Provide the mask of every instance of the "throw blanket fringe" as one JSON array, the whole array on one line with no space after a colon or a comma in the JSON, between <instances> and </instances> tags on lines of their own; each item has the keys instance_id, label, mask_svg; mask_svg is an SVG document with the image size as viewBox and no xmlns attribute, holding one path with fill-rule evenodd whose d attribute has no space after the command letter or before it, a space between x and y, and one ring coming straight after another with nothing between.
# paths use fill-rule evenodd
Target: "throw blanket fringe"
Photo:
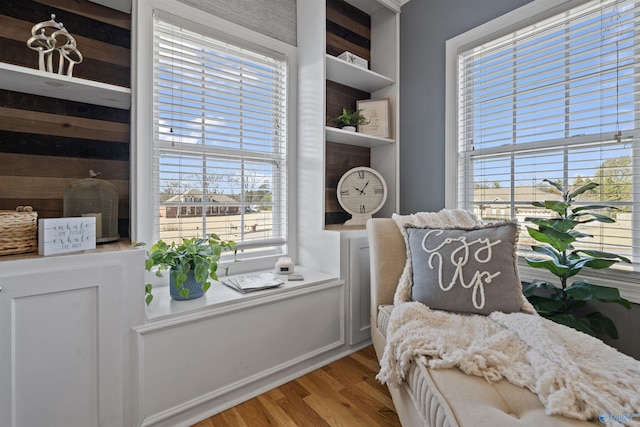
<instances>
[{"instance_id":1,"label":"throw blanket fringe","mask_svg":"<svg viewBox=\"0 0 640 427\"><path fill-rule=\"evenodd\" d=\"M458 368L467 374L481 377L491 383L504 379L517 386L526 388L536 393L549 415L560 415L581 420L597 419L601 413L618 414L640 414L640 362L617 351L597 339L534 314L493 312L490 316L453 313L431 309L418 302L406 302L395 306L387 330L387 342L377 380L397 387L405 377L412 359L416 358L431 368ZM622 423L631 426L640 426L639 419Z\"/></svg>"}]
</instances>

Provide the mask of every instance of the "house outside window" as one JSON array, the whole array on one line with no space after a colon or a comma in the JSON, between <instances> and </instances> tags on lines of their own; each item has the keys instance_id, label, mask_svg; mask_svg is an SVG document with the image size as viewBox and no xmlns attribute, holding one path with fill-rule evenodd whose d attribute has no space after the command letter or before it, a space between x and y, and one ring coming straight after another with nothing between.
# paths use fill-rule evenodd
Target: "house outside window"
<instances>
[{"instance_id":1,"label":"house outside window","mask_svg":"<svg viewBox=\"0 0 640 427\"><path fill-rule=\"evenodd\" d=\"M634 264L616 266L628 270L625 277L637 282L640 242L637 231L640 225L640 196L637 105L640 89L639 69L640 37L637 28L640 4L630 1L599 1L569 2L571 7L558 5L557 1L537 0L531 4L448 41L447 46L447 207L458 207L472 211L485 221L516 219L522 224L519 245L520 254L529 254L533 241L526 232L524 217L545 215L544 209L532 207L532 202L559 198L556 190L542 181L548 179L573 189L592 181L601 184L596 190L585 193L578 201L583 205L606 204L618 208L606 213L617 219L615 224L592 223L578 228L594 236L585 243L585 248L604 250L628 256Z\"/></svg>"}]
</instances>

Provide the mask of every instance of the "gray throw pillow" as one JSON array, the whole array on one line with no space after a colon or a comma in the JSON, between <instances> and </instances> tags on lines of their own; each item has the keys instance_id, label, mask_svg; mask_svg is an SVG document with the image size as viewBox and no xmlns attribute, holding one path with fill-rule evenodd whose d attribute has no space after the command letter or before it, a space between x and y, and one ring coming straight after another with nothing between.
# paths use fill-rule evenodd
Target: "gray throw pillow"
<instances>
[{"instance_id":1,"label":"gray throw pillow","mask_svg":"<svg viewBox=\"0 0 640 427\"><path fill-rule=\"evenodd\" d=\"M421 302L431 308L457 312L488 314L494 311L511 312L519 312L522 306L522 290L517 270L515 250L518 234L518 225L512 221L471 228L421 228L407 227L413 274L412 300Z\"/></svg>"}]
</instances>

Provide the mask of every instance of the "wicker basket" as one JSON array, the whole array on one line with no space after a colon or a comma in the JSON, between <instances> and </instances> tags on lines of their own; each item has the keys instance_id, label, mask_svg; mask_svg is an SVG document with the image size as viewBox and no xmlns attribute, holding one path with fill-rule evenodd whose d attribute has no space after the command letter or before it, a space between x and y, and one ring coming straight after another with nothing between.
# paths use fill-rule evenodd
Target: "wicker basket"
<instances>
[{"instance_id":1,"label":"wicker basket","mask_svg":"<svg viewBox=\"0 0 640 427\"><path fill-rule=\"evenodd\" d=\"M37 251L38 247L37 240L37 212L33 211L30 212L20 211L0 210L0 255L16 254Z\"/></svg>"}]
</instances>

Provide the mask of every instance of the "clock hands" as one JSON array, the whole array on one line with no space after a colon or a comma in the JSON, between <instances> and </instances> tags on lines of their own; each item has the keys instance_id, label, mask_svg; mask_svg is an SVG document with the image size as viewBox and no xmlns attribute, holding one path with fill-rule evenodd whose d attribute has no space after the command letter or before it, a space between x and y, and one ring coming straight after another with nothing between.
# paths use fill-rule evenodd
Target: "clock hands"
<instances>
[{"instance_id":1,"label":"clock hands","mask_svg":"<svg viewBox=\"0 0 640 427\"><path fill-rule=\"evenodd\" d=\"M365 188L368 186L369 182L368 180L365 184L365 185L360 192L362 194L360 195L365 194L367 193L364 193Z\"/></svg>"},{"instance_id":2,"label":"clock hands","mask_svg":"<svg viewBox=\"0 0 640 427\"><path fill-rule=\"evenodd\" d=\"M369 183L369 181L367 181L362 189L360 189L354 186L353 188L357 190L358 191L360 195L366 195L365 190Z\"/></svg>"}]
</instances>

